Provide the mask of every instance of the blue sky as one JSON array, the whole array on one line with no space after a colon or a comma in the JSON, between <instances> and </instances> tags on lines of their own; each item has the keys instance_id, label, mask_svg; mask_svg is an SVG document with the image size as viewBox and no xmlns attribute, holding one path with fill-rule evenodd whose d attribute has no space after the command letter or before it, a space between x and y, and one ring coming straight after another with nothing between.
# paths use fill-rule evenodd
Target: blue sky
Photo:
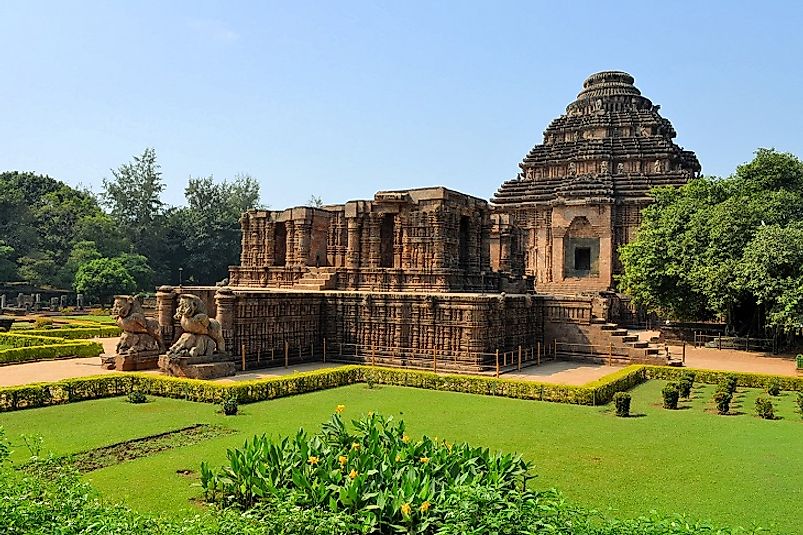
<instances>
[{"instance_id":1,"label":"blue sky","mask_svg":"<svg viewBox=\"0 0 803 535\"><path fill-rule=\"evenodd\" d=\"M275 209L305 203L312 193L331 203L372 196L376 190L441 185L489 199L502 181L515 176L518 162L574 97L588 73L615 68L631 73L642 91L676 127L678 144L697 152L705 174L728 175L759 147L773 147L803 156L803 3L790 1L598 2L201 2L159 1L49 2L1 0L0 64L3 74L0 86L0 170L31 170L99 190L103 176L148 146L156 148L167 185L166 202L179 204L189 175L229 178L243 171L261 180L263 201Z\"/></svg>"}]
</instances>

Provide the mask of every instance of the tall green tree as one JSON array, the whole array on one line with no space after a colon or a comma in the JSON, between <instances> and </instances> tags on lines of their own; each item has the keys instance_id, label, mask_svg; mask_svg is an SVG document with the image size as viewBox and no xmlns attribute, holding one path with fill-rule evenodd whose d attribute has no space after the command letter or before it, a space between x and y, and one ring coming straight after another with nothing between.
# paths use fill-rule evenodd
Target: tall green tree
<instances>
[{"instance_id":1,"label":"tall green tree","mask_svg":"<svg viewBox=\"0 0 803 535\"><path fill-rule=\"evenodd\" d=\"M190 178L185 193L187 205L175 215L182 220L184 238L182 244L185 254L183 267L185 275L188 279L198 283L211 284L228 276L228 266L238 264L241 245L241 234L239 220L243 212L259 206L260 188L258 182L249 175L239 175L230 181L215 182L212 177Z\"/></svg>"},{"instance_id":2,"label":"tall green tree","mask_svg":"<svg viewBox=\"0 0 803 535\"><path fill-rule=\"evenodd\" d=\"M799 236L796 225L803 223L803 162L793 155L760 148L752 161L739 167L731 177L720 179L705 177L691 181L681 188L661 188L654 190L655 202L644 210L642 223L635 240L619 249L624 270L619 287L633 297L635 301L670 317L681 319L705 319L720 316L742 331L759 330L763 324L781 322L787 326L803 321L803 316L779 316L773 310L784 298L779 288L791 289L791 280L803 273L803 265L799 264L789 273L789 263L783 265L778 255L765 244L769 241L791 240L791 250L786 250L787 257L793 258ZM785 307L792 311L794 307L787 303Z\"/></svg>"},{"instance_id":3,"label":"tall green tree","mask_svg":"<svg viewBox=\"0 0 803 535\"><path fill-rule=\"evenodd\" d=\"M146 148L140 156L135 156L132 161L121 165L118 169L111 171L112 178L103 180L102 202L109 210L111 216L129 238L136 252L143 253L156 250L161 234L161 221L165 206L160 198L165 186L157 159L156 151L152 148Z\"/></svg>"}]
</instances>

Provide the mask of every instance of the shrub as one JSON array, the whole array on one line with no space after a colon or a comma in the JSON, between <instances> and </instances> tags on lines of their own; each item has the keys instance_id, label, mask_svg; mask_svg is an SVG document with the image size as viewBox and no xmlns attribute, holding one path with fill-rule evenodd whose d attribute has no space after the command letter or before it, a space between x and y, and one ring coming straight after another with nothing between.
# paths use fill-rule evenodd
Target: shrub
<instances>
[{"instance_id":1,"label":"shrub","mask_svg":"<svg viewBox=\"0 0 803 535\"><path fill-rule=\"evenodd\" d=\"M714 402L715 402L718 414L724 415L729 413L730 403L732 400L732 396L729 392L723 391L717 391L714 396Z\"/></svg>"},{"instance_id":2,"label":"shrub","mask_svg":"<svg viewBox=\"0 0 803 535\"><path fill-rule=\"evenodd\" d=\"M724 377L722 382L720 386L723 390L731 394L735 394L738 381L736 376L732 374L729 374Z\"/></svg>"},{"instance_id":3,"label":"shrub","mask_svg":"<svg viewBox=\"0 0 803 535\"><path fill-rule=\"evenodd\" d=\"M663 405L664 408L673 410L678 408L678 402L680 394L678 387L676 383L669 383L662 389Z\"/></svg>"},{"instance_id":4,"label":"shrub","mask_svg":"<svg viewBox=\"0 0 803 535\"><path fill-rule=\"evenodd\" d=\"M770 381L775 380L779 381L782 391L803 391L803 377L785 376L744 372L733 372L727 371L694 369L695 382L716 385L722 383L725 377L732 376L738 379L738 385L742 387L764 389ZM642 365L646 379L658 379L670 381L678 381L687 370L673 367Z\"/></svg>"},{"instance_id":5,"label":"shrub","mask_svg":"<svg viewBox=\"0 0 803 535\"><path fill-rule=\"evenodd\" d=\"M777 380L771 380L767 385L766 390L769 395L776 397L780 395L780 382Z\"/></svg>"},{"instance_id":6,"label":"shrub","mask_svg":"<svg viewBox=\"0 0 803 535\"><path fill-rule=\"evenodd\" d=\"M767 419L771 420L775 419L774 411L774 407L770 399L762 395L757 398L755 404L755 410L757 415L763 419Z\"/></svg>"},{"instance_id":7,"label":"shrub","mask_svg":"<svg viewBox=\"0 0 803 535\"><path fill-rule=\"evenodd\" d=\"M613 401L615 405L616 415L620 417L627 417L630 415L631 395L626 392L617 392L613 397Z\"/></svg>"},{"instance_id":8,"label":"shrub","mask_svg":"<svg viewBox=\"0 0 803 535\"><path fill-rule=\"evenodd\" d=\"M230 416L236 415L238 412L238 402L236 398L232 397L223 401L222 406L222 410L225 415Z\"/></svg>"},{"instance_id":9,"label":"shrub","mask_svg":"<svg viewBox=\"0 0 803 535\"><path fill-rule=\"evenodd\" d=\"M207 464L201 465L202 483L205 493L211 500L247 508L269 497L290 501L300 506L347 513L358 518L363 529L354 532L395 532L394 526L402 526L407 533L428 533L427 527L441 524L447 516L441 506L458 486L499 490L504 500L524 489L532 465L517 455L490 452L487 448L476 448L464 443L452 444L427 437L415 441L407 435L404 422L373 413L352 422L355 432L350 434L339 412L335 412L319 434L309 436L301 429L294 437L275 441L264 435L254 437L241 448L227 450L228 464L218 471L211 471Z\"/></svg>"},{"instance_id":10,"label":"shrub","mask_svg":"<svg viewBox=\"0 0 803 535\"><path fill-rule=\"evenodd\" d=\"M146 395L142 392L138 390L133 390L128 394L127 399L129 403L138 404L145 403L148 401Z\"/></svg>"},{"instance_id":11,"label":"shrub","mask_svg":"<svg viewBox=\"0 0 803 535\"><path fill-rule=\"evenodd\" d=\"M797 406L798 412L802 413L801 414L801 417L803 417L803 392L798 392L795 401Z\"/></svg>"},{"instance_id":12,"label":"shrub","mask_svg":"<svg viewBox=\"0 0 803 535\"><path fill-rule=\"evenodd\" d=\"M693 386L695 375L692 371L684 374L681 378L678 383L678 387L680 396L686 399L690 397Z\"/></svg>"},{"instance_id":13,"label":"shrub","mask_svg":"<svg viewBox=\"0 0 803 535\"><path fill-rule=\"evenodd\" d=\"M35 320L35 328L40 329L53 326L54 322L52 318L46 317L37 317Z\"/></svg>"}]
</instances>

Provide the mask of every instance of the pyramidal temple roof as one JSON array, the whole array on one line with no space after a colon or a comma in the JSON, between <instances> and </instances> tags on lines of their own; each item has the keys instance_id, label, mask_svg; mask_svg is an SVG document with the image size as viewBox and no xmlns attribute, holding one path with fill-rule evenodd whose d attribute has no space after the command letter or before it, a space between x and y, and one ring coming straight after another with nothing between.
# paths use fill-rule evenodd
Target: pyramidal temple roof
<instances>
[{"instance_id":1,"label":"pyramidal temple roof","mask_svg":"<svg viewBox=\"0 0 803 535\"><path fill-rule=\"evenodd\" d=\"M517 177L502 184L492 200L495 205L538 204L551 204L569 201L608 202L643 202L649 199L649 189L661 185L682 185L701 171L700 165L695 154L673 143L676 133L670 122L659 114L659 107L641 94L630 74L618 71L604 71L593 74L586 79L576 99L567 106L565 114L553 120L544 133L543 143L534 146L519 165L521 171Z\"/></svg>"}]
</instances>

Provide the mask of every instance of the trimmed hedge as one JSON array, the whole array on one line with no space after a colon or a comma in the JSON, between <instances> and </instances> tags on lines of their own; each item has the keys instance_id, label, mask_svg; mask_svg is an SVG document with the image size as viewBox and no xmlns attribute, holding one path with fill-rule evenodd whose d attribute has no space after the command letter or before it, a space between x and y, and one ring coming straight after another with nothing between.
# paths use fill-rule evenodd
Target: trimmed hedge
<instances>
[{"instance_id":1,"label":"trimmed hedge","mask_svg":"<svg viewBox=\"0 0 803 535\"><path fill-rule=\"evenodd\" d=\"M24 331L26 335L45 336L54 336L65 339L73 339L102 338L121 336L122 330L115 325L98 325L75 324L53 329L33 329Z\"/></svg>"},{"instance_id":2,"label":"trimmed hedge","mask_svg":"<svg viewBox=\"0 0 803 535\"><path fill-rule=\"evenodd\" d=\"M74 340L68 341L62 338L41 336L33 336L26 334L0 333L0 344L11 346L11 348L0 350L0 364L16 363L70 357L97 357L102 353L103 349L99 343L83 340Z\"/></svg>"},{"instance_id":3,"label":"trimmed hedge","mask_svg":"<svg viewBox=\"0 0 803 535\"><path fill-rule=\"evenodd\" d=\"M655 366L633 365L582 386L560 385L477 376L455 375L439 375L429 372L354 365L349 365L278 377L233 383L222 383L138 373L113 374L13 387L0 387L0 412L102 398L126 395L134 389L150 395L217 404L228 399L236 399L238 403L245 404L365 382L380 384L523 399L587 405L603 405L609 403L616 392L628 390L650 379L673 380L690 370ZM700 382L717 384L725 375L736 375L743 387L760 388L768 379L781 379L782 389L803 391L803 378L782 378L767 375L700 370L694 370Z\"/></svg>"},{"instance_id":4,"label":"trimmed hedge","mask_svg":"<svg viewBox=\"0 0 803 535\"><path fill-rule=\"evenodd\" d=\"M232 383L222 383L138 373L114 374L14 387L0 388L0 411L7 411L124 395L135 389L150 395L217 404L232 398L242 404L256 402L370 381L381 384L524 399L590 405L608 403L616 391L628 389L644 381L645 377L641 366L631 366L585 386L570 386L462 375L438 375L428 372L350 365L272 378Z\"/></svg>"},{"instance_id":5,"label":"trimmed hedge","mask_svg":"<svg viewBox=\"0 0 803 535\"><path fill-rule=\"evenodd\" d=\"M674 381L680 380L682 376L690 371L695 372L695 380L707 384L718 384L724 381L727 376L734 376L737 380L737 385L741 387L764 389L772 382L779 382L781 390L790 391L803 391L803 377L782 376L756 373L698 369L651 366L644 366L647 378Z\"/></svg>"}]
</instances>

